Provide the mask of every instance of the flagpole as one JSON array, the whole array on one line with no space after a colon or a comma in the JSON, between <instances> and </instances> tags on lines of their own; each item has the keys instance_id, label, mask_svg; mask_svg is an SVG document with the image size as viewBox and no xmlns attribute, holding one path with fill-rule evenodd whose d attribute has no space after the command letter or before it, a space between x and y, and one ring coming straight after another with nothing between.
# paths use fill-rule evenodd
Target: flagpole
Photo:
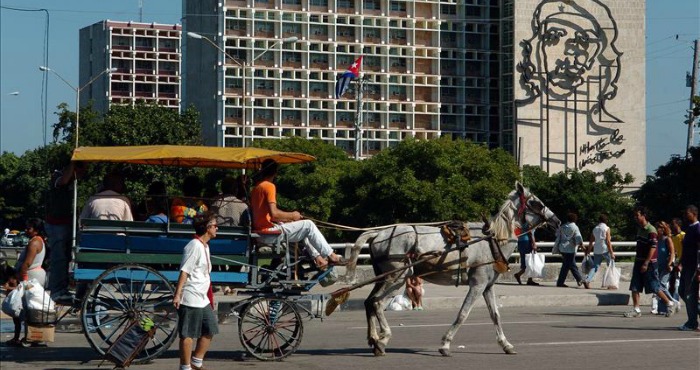
<instances>
[{"instance_id":1,"label":"flagpole","mask_svg":"<svg viewBox=\"0 0 700 370\"><path fill-rule=\"evenodd\" d=\"M357 90L356 95L356 115L354 124L355 132L355 160L359 160L362 154L361 146L362 144L362 128L363 120L362 122L363 104L364 78L360 78L355 81Z\"/></svg>"}]
</instances>

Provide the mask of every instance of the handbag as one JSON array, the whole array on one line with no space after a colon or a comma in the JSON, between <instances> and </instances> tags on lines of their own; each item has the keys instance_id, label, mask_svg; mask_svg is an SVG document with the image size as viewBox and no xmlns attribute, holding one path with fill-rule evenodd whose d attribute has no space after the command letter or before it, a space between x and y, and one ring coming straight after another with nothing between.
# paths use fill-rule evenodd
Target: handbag
<instances>
[{"instance_id":1,"label":"handbag","mask_svg":"<svg viewBox=\"0 0 700 370\"><path fill-rule=\"evenodd\" d=\"M611 261L603 277L602 282L602 287L609 289L618 289L619 285L621 273L621 269L615 266L615 262Z\"/></svg>"},{"instance_id":2,"label":"handbag","mask_svg":"<svg viewBox=\"0 0 700 370\"><path fill-rule=\"evenodd\" d=\"M525 256L526 265L526 269L524 274L526 278L542 278L545 264L545 258L544 254L538 254L534 251L533 251Z\"/></svg>"},{"instance_id":3,"label":"handbag","mask_svg":"<svg viewBox=\"0 0 700 370\"><path fill-rule=\"evenodd\" d=\"M582 274L588 274L594 267L594 262L592 257L590 254L585 256L581 264L581 268Z\"/></svg>"},{"instance_id":4,"label":"handbag","mask_svg":"<svg viewBox=\"0 0 700 370\"><path fill-rule=\"evenodd\" d=\"M553 246L551 254L554 255L561 255L561 253L559 249L559 243L555 242Z\"/></svg>"}]
</instances>

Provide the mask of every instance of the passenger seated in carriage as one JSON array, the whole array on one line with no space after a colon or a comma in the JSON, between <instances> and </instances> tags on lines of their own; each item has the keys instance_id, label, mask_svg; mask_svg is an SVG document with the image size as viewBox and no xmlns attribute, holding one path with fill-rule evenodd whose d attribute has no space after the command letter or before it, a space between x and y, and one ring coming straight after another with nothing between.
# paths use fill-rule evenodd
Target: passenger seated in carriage
<instances>
[{"instance_id":1,"label":"passenger seated in carriage","mask_svg":"<svg viewBox=\"0 0 700 370\"><path fill-rule=\"evenodd\" d=\"M290 242L296 242L305 241L310 247L309 252L317 267L324 269L328 264L341 264L341 258L336 254L313 222L309 220L303 220L301 214L297 211L287 212L277 208L276 197L276 188L273 182L278 170L278 165L273 159L268 159L263 162L262 167L254 178L255 184L251 193L250 206L253 230L262 236L258 239L265 243L275 243L281 237Z\"/></svg>"},{"instance_id":2,"label":"passenger seated in carriage","mask_svg":"<svg viewBox=\"0 0 700 370\"><path fill-rule=\"evenodd\" d=\"M119 173L112 172L106 174L103 179L102 190L89 198L84 207L80 215L80 219L120 220L123 221L133 221L131 206L131 201L126 196L122 195L126 189L123 177Z\"/></svg>"},{"instance_id":3,"label":"passenger seated in carriage","mask_svg":"<svg viewBox=\"0 0 700 370\"><path fill-rule=\"evenodd\" d=\"M200 198L202 194L202 186L199 180L196 176L187 176L183 182L183 198L174 198L171 207L171 221L177 223L192 224L194 219L198 215L202 215L208 211L208 207Z\"/></svg>"}]
</instances>

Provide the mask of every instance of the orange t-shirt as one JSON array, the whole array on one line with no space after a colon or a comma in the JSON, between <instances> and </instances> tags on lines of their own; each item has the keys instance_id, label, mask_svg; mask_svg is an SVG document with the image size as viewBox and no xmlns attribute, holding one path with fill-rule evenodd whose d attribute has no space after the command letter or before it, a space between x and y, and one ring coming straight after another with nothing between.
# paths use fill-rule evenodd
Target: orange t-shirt
<instances>
[{"instance_id":1,"label":"orange t-shirt","mask_svg":"<svg viewBox=\"0 0 700 370\"><path fill-rule=\"evenodd\" d=\"M276 187L271 181L262 181L252 189L250 205L252 213L252 220L253 230L266 230L274 226L271 217L269 203L276 203Z\"/></svg>"}]
</instances>

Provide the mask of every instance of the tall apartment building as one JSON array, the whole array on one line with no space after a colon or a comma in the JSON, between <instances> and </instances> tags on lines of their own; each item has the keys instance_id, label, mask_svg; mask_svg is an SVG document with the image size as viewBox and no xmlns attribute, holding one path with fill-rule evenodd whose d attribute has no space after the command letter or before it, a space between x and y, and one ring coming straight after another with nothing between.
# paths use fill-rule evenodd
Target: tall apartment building
<instances>
[{"instance_id":1,"label":"tall apartment building","mask_svg":"<svg viewBox=\"0 0 700 370\"><path fill-rule=\"evenodd\" d=\"M335 77L350 66L357 57L364 55L362 70L367 81L363 102L364 154L370 154L393 145L408 136L426 139L446 135L499 145L499 68L498 53L490 53L491 49L498 48L499 34L498 1L458 1L338 0L184 0L183 5L185 32L194 32L208 38L227 54L222 53L205 40L187 38L184 67L184 94L187 104L193 103L201 111L206 141L213 145L240 146L244 136L247 141L263 138L280 138L286 136L319 137L350 152L354 150L354 123L357 106L352 89L341 99L334 99ZM296 43L279 43L286 37L299 37ZM242 68L232 58L243 61L247 67ZM465 16L475 21L466 23Z\"/></svg>"},{"instance_id":2,"label":"tall apartment building","mask_svg":"<svg viewBox=\"0 0 700 370\"><path fill-rule=\"evenodd\" d=\"M645 0L192 0L183 0L184 29L209 39L186 38L184 70L184 100L200 108L206 142L212 145L240 146L242 141L289 136L318 137L352 153L354 149L354 120L357 107L352 90L340 99L333 98L336 79L360 54L364 56L362 69L369 89L364 95L363 118L363 155L392 146L409 135L425 140L445 135L507 149L522 164L536 165L551 173L572 169L588 169L598 173L614 166L633 175L639 183L645 179L644 54ZM296 43L280 43L286 37L298 37Z\"/></svg>"},{"instance_id":3,"label":"tall apartment building","mask_svg":"<svg viewBox=\"0 0 700 370\"><path fill-rule=\"evenodd\" d=\"M179 110L181 105L181 50L180 43L182 26L150 23L120 22L105 20L83 28L79 32L80 41L79 76L80 86L85 86L91 80L107 69L114 68L114 72L107 73L88 85L80 94L81 107L92 101L95 109L102 112L107 111L111 104L131 105L140 100Z\"/></svg>"}]
</instances>

